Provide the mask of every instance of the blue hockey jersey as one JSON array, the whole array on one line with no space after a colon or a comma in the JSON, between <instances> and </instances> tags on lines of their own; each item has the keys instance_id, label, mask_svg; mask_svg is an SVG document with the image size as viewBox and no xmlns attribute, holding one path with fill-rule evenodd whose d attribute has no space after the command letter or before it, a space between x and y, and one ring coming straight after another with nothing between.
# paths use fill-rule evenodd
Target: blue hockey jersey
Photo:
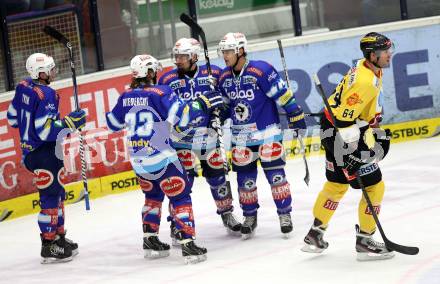
<instances>
[{"instance_id":1,"label":"blue hockey jersey","mask_svg":"<svg viewBox=\"0 0 440 284\"><path fill-rule=\"evenodd\" d=\"M60 115L58 110L59 102L59 97L55 90L48 86L35 83L31 78L27 78L19 83L16 88L15 95L8 109L7 116L8 121L11 126L19 129L20 135L20 142L23 158L30 152L36 149L44 143L51 141L56 141L59 133L64 127L62 121L59 120Z\"/></svg>"},{"instance_id":2,"label":"blue hockey jersey","mask_svg":"<svg viewBox=\"0 0 440 284\"><path fill-rule=\"evenodd\" d=\"M122 94L119 98L112 111L106 114L107 124L110 130L117 131L126 128L127 132L130 157L132 165L136 164L140 170L136 170L135 166L133 166L136 172L144 171L150 173L158 171L164 168L169 164L178 160L176 152L170 144L170 140L171 131L174 130L184 133L193 127L191 121L204 114L198 103L187 104L177 96L169 86L161 85L156 85L143 88L130 89Z\"/></svg>"},{"instance_id":3,"label":"blue hockey jersey","mask_svg":"<svg viewBox=\"0 0 440 284\"><path fill-rule=\"evenodd\" d=\"M183 101L193 101L198 98L201 94L211 90L210 82L208 78L208 71L206 65L202 65L197 68L196 74L192 77L186 76L188 75L179 76L176 68L162 75L158 83L170 86L179 96ZM195 128L184 136L176 137L172 137L173 143L176 147L189 149L193 148L210 148L215 147L217 140L216 135L208 135L209 116L207 115L197 117L197 121L192 122ZM217 65L211 65L212 75L213 79L218 82L221 70Z\"/></svg>"},{"instance_id":4,"label":"blue hockey jersey","mask_svg":"<svg viewBox=\"0 0 440 284\"><path fill-rule=\"evenodd\" d=\"M246 146L259 145L269 142L282 140L282 135L277 107L277 104L284 109L288 113L293 113L299 110L293 94L279 75L272 65L264 61L255 61L251 60L246 63L238 76L234 75L230 67L223 68L219 82L219 88L228 101L230 108L232 123L231 129L232 133L232 142L239 145L248 145Z\"/></svg>"}]
</instances>

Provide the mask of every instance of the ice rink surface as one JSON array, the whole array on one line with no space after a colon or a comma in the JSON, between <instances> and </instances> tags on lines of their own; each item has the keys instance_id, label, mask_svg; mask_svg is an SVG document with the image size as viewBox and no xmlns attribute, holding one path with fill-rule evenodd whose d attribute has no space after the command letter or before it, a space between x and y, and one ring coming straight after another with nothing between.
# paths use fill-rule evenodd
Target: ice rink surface
<instances>
[{"instance_id":1,"label":"ice rink surface","mask_svg":"<svg viewBox=\"0 0 440 284\"><path fill-rule=\"evenodd\" d=\"M35 215L0 223L0 283L209 283L381 283L415 283L432 284L440 282L440 137L392 145L389 155L381 163L386 189L380 219L388 238L396 243L420 247L420 253L416 256L396 255L393 259L373 262L356 262L354 226L357 222L357 206L362 193L358 190L350 189L339 206L331 222L325 237L330 244L329 249L320 255L303 253L300 249L313 219L312 210L315 199L325 180L323 156L309 158L311 177L310 187L306 188L303 181L304 171L302 159L289 160L286 170L291 186L294 200L293 209L294 233L289 240L282 239L279 223L269 187L261 171L258 180L259 204L258 227L254 238L246 241L227 235L218 215L207 184L203 179L196 179L192 194L198 243L208 248L208 261L194 265L184 265L180 249L173 248L170 257L156 260L144 259L142 250L141 209L143 205L143 194L139 191L109 196L91 201L91 212L85 211L83 202L66 207L66 225L69 237L80 244L80 253L72 262L61 264L41 265L39 232ZM170 242L169 227L165 220L167 213L163 210L161 233L162 241ZM241 210L238 205L235 177L232 173L235 213L241 217ZM375 239L381 239L378 232Z\"/></svg>"}]
</instances>

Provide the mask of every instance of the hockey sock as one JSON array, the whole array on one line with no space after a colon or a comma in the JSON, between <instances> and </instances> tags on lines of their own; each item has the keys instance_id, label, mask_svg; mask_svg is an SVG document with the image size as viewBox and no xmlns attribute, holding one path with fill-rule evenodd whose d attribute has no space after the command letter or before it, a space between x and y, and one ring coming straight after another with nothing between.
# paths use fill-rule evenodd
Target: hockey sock
<instances>
[{"instance_id":1,"label":"hockey sock","mask_svg":"<svg viewBox=\"0 0 440 284\"><path fill-rule=\"evenodd\" d=\"M233 200L231 191L227 188L226 183L225 177L223 176L219 176L215 177L210 177L206 179L209 185L210 185L211 193L215 201L217 208L217 214L221 214L228 211L232 211L233 209L232 202Z\"/></svg>"},{"instance_id":2,"label":"hockey sock","mask_svg":"<svg viewBox=\"0 0 440 284\"><path fill-rule=\"evenodd\" d=\"M64 223L65 219L65 215L64 202L62 201L60 201L58 207L58 219L57 230L57 234L65 234Z\"/></svg>"},{"instance_id":3,"label":"hockey sock","mask_svg":"<svg viewBox=\"0 0 440 284\"><path fill-rule=\"evenodd\" d=\"M243 211L243 216L255 216L259 207L258 200L258 196L256 183L257 173L257 169L245 172L237 172L237 178L239 195L239 199L240 205Z\"/></svg>"},{"instance_id":4,"label":"hockey sock","mask_svg":"<svg viewBox=\"0 0 440 284\"><path fill-rule=\"evenodd\" d=\"M370 209L368 208L367 203L363 195L361 201L360 199L359 207L358 211L359 217L360 230L369 234L373 233L376 228L376 224L373 217ZM374 185L366 187L365 189L367 192L372 204L375 211L377 215L379 215L382 201L384 194L385 188L384 183L385 182L381 181Z\"/></svg>"},{"instance_id":5,"label":"hockey sock","mask_svg":"<svg viewBox=\"0 0 440 284\"><path fill-rule=\"evenodd\" d=\"M52 208L50 209L42 209L39 214L38 217L38 223L43 239L50 240L54 240L57 232L58 216L58 208Z\"/></svg>"},{"instance_id":6,"label":"hockey sock","mask_svg":"<svg viewBox=\"0 0 440 284\"><path fill-rule=\"evenodd\" d=\"M192 203L191 198L192 197L188 196L178 200L172 200L173 207L174 219L177 230L181 231L184 239L191 238L195 237L195 228L194 217L192 207Z\"/></svg>"},{"instance_id":7,"label":"hockey sock","mask_svg":"<svg viewBox=\"0 0 440 284\"><path fill-rule=\"evenodd\" d=\"M337 183L327 181L324 185L323 190L319 194L315 202L313 211L314 217L322 222L322 227L326 227L338 206L339 202L342 198L348 189L350 185Z\"/></svg>"},{"instance_id":8,"label":"hockey sock","mask_svg":"<svg viewBox=\"0 0 440 284\"><path fill-rule=\"evenodd\" d=\"M284 169L265 169L264 172L268 181L271 186L272 196L277 208L277 212L280 216L280 214L286 214L292 212L291 202L292 204L292 199L290 189L290 184L287 182Z\"/></svg>"},{"instance_id":9,"label":"hockey sock","mask_svg":"<svg viewBox=\"0 0 440 284\"><path fill-rule=\"evenodd\" d=\"M158 201L146 198L145 203L142 209L142 221L144 225L149 225L149 226L154 232L158 232L159 230L160 223L161 217L161 213L162 201Z\"/></svg>"}]
</instances>

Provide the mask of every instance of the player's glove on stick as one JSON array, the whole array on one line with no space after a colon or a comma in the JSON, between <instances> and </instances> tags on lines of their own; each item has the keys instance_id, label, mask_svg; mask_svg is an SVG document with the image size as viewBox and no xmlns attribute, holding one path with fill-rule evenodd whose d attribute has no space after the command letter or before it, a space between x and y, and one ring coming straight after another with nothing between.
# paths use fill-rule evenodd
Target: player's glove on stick
<instances>
[{"instance_id":1,"label":"player's glove on stick","mask_svg":"<svg viewBox=\"0 0 440 284\"><path fill-rule=\"evenodd\" d=\"M222 109L223 109L223 99L221 93L217 91L208 91L199 96L196 100L196 102L198 102L205 112L210 112L217 108Z\"/></svg>"},{"instance_id":2,"label":"player's glove on stick","mask_svg":"<svg viewBox=\"0 0 440 284\"><path fill-rule=\"evenodd\" d=\"M63 120L65 125L72 130L78 129L79 130L85 126L86 120L86 114L84 110L80 109L81 110L76 110L65 116Z\"/></svg>"}]
</instances>

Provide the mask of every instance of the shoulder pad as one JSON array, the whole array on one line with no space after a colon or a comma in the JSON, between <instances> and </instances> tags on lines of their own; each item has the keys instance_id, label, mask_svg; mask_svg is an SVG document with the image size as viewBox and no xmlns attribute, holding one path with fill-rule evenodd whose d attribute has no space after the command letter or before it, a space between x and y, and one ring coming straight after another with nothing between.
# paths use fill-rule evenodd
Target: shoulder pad
<instances>
[{"instance_id":1,"label":"shoulder pad","mask_svg":"<svg viewBox=\"0 0 440 284\"><path fill-rule=\"evenodd\" d=\"M231 71L229 70L225 70L227 71L223 71L219 79L220 81L227 77L228 76L232 75L231 74Z\"/></svg>"},{"instance_id":2,"label":"shoulder pad","mask_svg":"<svg viewBox=\"0 0 440 284\"><path fill-rule=\"evenodd\" d=\"M39 86L34 86L33 89L41 101L42 100L45 98L45 94L44 93Z\"/></svg>"}]
</instances>

